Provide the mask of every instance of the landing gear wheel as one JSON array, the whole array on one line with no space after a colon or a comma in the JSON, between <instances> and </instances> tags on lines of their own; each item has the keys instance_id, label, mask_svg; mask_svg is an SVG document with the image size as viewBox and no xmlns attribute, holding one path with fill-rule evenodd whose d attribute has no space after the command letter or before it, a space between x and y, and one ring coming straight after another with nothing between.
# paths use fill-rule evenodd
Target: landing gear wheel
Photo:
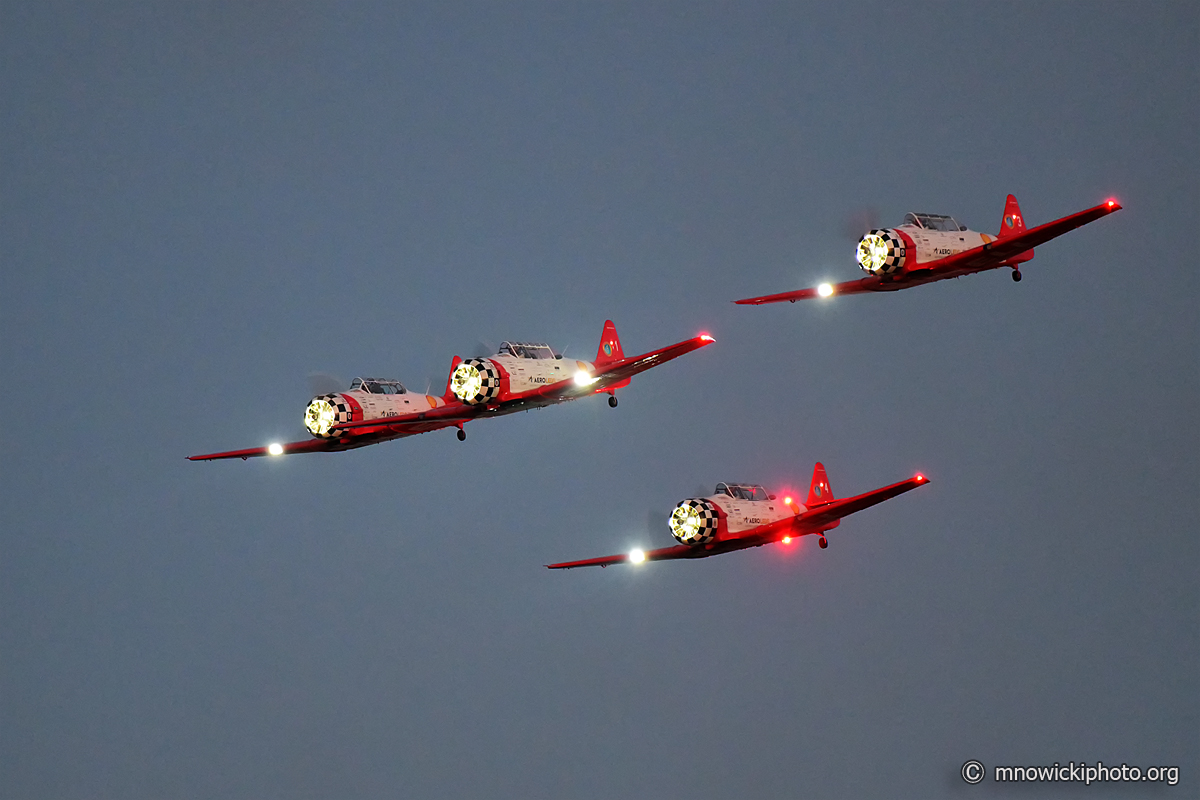
<instances>
[{"instance_id":1,"label":"landing gear wheel","mask_svg":"<svg viewBox=\"0 0 1200 800\"><path fill-rule=\"evenodd\" d=\"M821 549L825 549L828 547L828 543L827 539L823 536L821 536L818 541L819 546Z\"/></svg>"},{"instance_id":2,"label":"landing gear wheel","mask_svg":"<svg viewBox=\"0 0 1200 800\"><path fill-rule=\"evenodd\" d=\"M467 437L466 431L460 428L457 432L457 437L459 441L465 441Z\"/></svg>"},{"instance_id":3,"label":"landing gear wheel","mask_svg":"<svg viewBox=\"0 0 1200 800\"><path fill-rule=\"evenodd\" d=\"M618 401L615 395L610 395L609 400L608 398L608 403L610 407L615 408L618 406Z\"/></svg>"},{"instance_id":4,"label":"landing gear wheel","mask_svg":"<svg viewBox=\"0 0 1200 800\"><path fill-rule=\"evenodd\" d=\"M1017 269L1014 269L1012 273L1012 280L1015 282L1020 282L1022 278L1021 272Z\"/></svg>"}]
</instances>

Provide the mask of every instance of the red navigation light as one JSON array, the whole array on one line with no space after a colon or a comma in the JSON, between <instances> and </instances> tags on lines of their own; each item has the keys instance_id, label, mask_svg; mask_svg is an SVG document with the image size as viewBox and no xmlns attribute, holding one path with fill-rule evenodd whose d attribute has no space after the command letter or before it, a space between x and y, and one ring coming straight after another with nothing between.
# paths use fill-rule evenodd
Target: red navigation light
<instances>
[{"instance_id":1,"label":"red navigation light","mask_svg":"<svg viewBox=\"0 0 1200 800\"><path fill-rule=\"evenodd\" d=\"M921 474L917 474L914 479L918 482L923 482L927 479Z\"/></svg>"},{"instance_id":2,"label":"red navigation light","mask_svg":"<svg viewBox=\"0 0 1200 800\"><path fill-rule=\"evenodd\" d=\"M792 539L792 537L788 536L784 536L782 540L782 543L786 545L791 543Z\"/></svg>"},{"instance_id":3,"label":"red navigation light","mask_svg":"<svg viewBox=\"0 0 1200 800\"><path fill-rule=\"evenodd\" d=\"M702 341L710 342L714 342L716 340L712 336L706 333L701 333L699 337Z\"/></svg>"}]
</instances>

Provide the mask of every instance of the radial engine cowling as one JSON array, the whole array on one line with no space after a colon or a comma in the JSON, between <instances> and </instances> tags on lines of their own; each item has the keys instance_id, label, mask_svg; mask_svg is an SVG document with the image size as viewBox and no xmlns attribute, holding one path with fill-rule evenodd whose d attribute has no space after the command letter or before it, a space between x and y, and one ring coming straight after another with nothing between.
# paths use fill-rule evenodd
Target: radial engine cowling
<instances>
[{"instance_id":1,"label":"radial engine cowling","mask_svg":"<svg viewBox=\"0 0 1200 800\"><path fill-rule=\"evenodd\" d=\"M693 546L710 543L714 539L717 533L719 521L719 511L713 503L705 499L688 499L679 503L670 517L668 524L675 539L684 545Z\"/></svg>"},{"instance_id":2,"label":"radial engine cowling","mask_svg":"<svg viewBox=\"0 0 1200 800\"><path fill-rule=\"evenodd\" d=\"M334 438L343 435L344 431L332 430L333 426L343 423L353 421L356 403L345 395L338 393L331 393L313 398L307 406L304 417L305 426L313 436L321 438Z\"/></svg>"},{"instance_id":3,"label":"radial engine cowling","mask_svg":"<svg viewBox=\"0 0 1200 800\"><path fill-rule=\"evenodd\" d=\"M456 367L451 377L451 391L461 402L478 405L493 400L500 394L500 372L495 363L488 359L472 359L464 361Z\"/></svg>"},{"instance_id":4,"label":"radial engine cowling","mask_svg":"<svg viewBox=\"0 0 1200 800\"><path fill-rule=\"evenodd\" d=\"M871 231L862 237L857 245L856 258L862 270L872 275L890 275L901 269L909 259L911 242L906 235L898 231L886 229L879 229Z\"/></svg>"}]
</instances>

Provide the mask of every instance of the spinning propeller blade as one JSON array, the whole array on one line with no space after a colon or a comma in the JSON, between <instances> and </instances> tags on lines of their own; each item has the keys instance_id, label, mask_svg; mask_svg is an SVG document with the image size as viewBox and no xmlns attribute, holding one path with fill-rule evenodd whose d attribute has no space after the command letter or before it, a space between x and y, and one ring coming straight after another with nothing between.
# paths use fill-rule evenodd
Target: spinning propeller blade
<instances>
[{"instance_id":1,"label":"spinning propeller blade","mask_svg":"<svg viewBox=\"0 0 1200 800\"><path fill-rule=\"evenodd\" d=\"M310 396L316 396L338 392L348 384L336 376L322 372L311 372L307 374Z\"/></svg>"}]
</instances>

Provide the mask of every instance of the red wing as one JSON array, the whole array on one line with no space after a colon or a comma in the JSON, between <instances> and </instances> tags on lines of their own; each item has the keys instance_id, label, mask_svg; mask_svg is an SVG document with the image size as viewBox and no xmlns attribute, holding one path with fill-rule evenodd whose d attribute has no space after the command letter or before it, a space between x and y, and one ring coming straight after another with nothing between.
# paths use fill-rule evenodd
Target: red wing
<instances>
[{"instance_id":1,"label":"red wing","mask_svg":"<svg viewBox=\"0 0 1200 800\"><path fill-rule=\"evenodd\" d=\"M592 374L593 380L585 385L578 385L573 377L511 397L507 402L528 400L537 398L554 399L565 399L581 397L603 391L630 378L635 375L714 342L713 338L706 334L661 349L621 360L594 370Z\"/></svg>"},{"instance_id":2,"label":"red wing","mask_svg":"<svg viewBox=\"0 0 1200 800\"><path fill-rule=\"evenodd\" d=\"M838 520L848 515L872 506L916 488L929 482L924 476L919 475L907 480L882 488L853 497L835 500L808 510L794 518L796 524L805 527L819 527Z\"/></svg>"},{"instance_id":3,"label":"red wing","mask_svg":"<svg viewBox=\"0 0 1200 800\"><path fill-rule=\"evenodd\" d=\"M196 461L258 457L273 455L286 455L311 452L324 452L336 449L336 440L315 438L303 441L295 442L280 445L281 449L279 453L271 453L268 447L263 447L201 455L189 456L188 460Z\"/></svg>"},{"instance_id":4,"label":"red wing","mask_svg":"<svg viewBox=\"0 0 1200 800\"><path fill-rule=\"evenodd\" d=\"M419 413L345 423L335 426L333 430L346 430L350 433L346 436L324 439L313 439L280 445L281 451L273 454L268 447L263 447L187 457L194 461L257 457L314 452L329 452L349 449L405 436L417 434L452 426L473 418L477 413L472 407L456 403ZM373 432L356 442L358 435L364 435L367 428L383 430Z\"/></svg>"},{"instance_id":5,"label":"red wing","mask_svg":"<svg viewBox=\"0 0 1200 800\"><path fill-rule=\"evenodd\" d=\"M1097 206L1030 229L1021 234L997 240L965 252L946 258L932 266L935 272L951 269L984 269L1001 264L1013 257L1075 229L1121 209L1120 205L1113 200Z\"/></svg>"},{"instance_id":6,"label":"red wing","mask_svg":"<svg viewBox=\"0 0 1200 800\"><path fill-rule=\"evenodd\" d=\"M793 516L740 533L734 538L716 542L704 547L680 545L644 552L644 561L650 561L705 558L769 544L780 540L796 523L800 516ZM629 554L624 554L578 561L547 565L551 569L568 569L577 567L594 566L605 567L612 564L627 563L631 561Z\"/></svg>"},{"instance_id":7,"label":"red wing","mask_svg":"<svg viewBox=\"0 0 1200 800\"><path fill-rule=\"evenodd\" d=\"M891 290L899 287L874 276L853 281L849 281L837 284L832 284L829 296L856 294ZM735 304L750 304L757 305L787 301L794 302L801 299L821 298L818 288L809 288L794 291L759 297L736 300Z\"/></svg>"},{"instance_id":8,"label":"red wing","mask_svg":"<svg viewBox=\"0 0 1200 800\"><path fill-rule=\"evenodd\" d=\"M597 391L628 379L635 375L683 355L713 343L713 337L703 334L692 339L640 355L618 361L596 370L592 376L598 380L587 388Z\"/></svg>"},{"instance_id":9,"label":"red wing","mask_svg":"<svg viewBox=\"0 0 1200 800\"><path fill-rule=\"evenodd\" d=\"M678 545L644 552L644 561L650 561L667 560L702 557L695 548L684 545ZM579 567L596 566L605 567L609 565L630 562L629 553L604 557L546 565L550 569L570 569Z\"/></svg>"}]
</instances>

